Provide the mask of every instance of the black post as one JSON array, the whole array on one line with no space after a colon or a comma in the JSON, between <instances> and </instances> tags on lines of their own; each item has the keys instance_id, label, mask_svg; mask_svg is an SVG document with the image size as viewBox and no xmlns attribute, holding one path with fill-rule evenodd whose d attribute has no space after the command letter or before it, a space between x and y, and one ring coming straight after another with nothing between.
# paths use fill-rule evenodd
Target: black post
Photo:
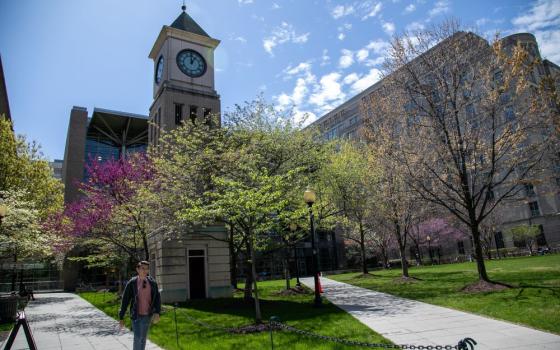
<instances>
[{"instance_id":1,"label":"black post","mask_svg":"<svg viewBox=\"0 0 560 350\"><path fill-rule=\"evenodd\" d=\"M175 324L176 342L178 348L179 348L178 333L177 317L176 313L176 309L178 304L176 302L174 305L174 320Z\"/></svg>"},{"instance_id":2,"label":"black post","mask_svg":"<svg viewBox=\"0 0 560 350\"><path fill-rule=\"evenodd\" d=\"M312 244L312 256L313 264L314 286L314 306L319 307L322 305L322 302L319 289L319 277L317 255L317 251L316 247L315 236L314 217L312 209L312 203L309 203L310 223L310 232Z\"/></svg>"},{"instance_id":3,"label":"black post","mask_svg":"<svg viewBox=\"0 0 560 350\"><path fill-rule=\"evenodd\" d=\"M297 244L297 242L295 246L294 244L294 253L296 269L296 285L297 287L301 287L301 284L299 278L299 266L298 259Z\"/></svg>"}]
</instances>

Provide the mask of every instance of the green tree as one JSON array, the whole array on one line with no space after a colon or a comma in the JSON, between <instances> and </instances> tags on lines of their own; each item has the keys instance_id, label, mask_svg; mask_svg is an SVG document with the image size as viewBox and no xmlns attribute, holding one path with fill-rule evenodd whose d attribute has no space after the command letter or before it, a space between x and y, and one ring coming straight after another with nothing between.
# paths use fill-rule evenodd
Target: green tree
<instances>
[{"instance_id":1,"label":"green tree","mask_svg":"<svg viewBox=\"0 0 560 350\"><path fill-rule=\"evenodd\" d=\"M320 182L325 192L326 198L338 208L341 214L346 238L358 244L359 248L362 273L367 275L367 242L373 232L366 229L371 226L367 225L368 219L376 209L378 187L380 174L375 165L375 161L365 145L342 140L337 146L337 151L331 154L326 164L321 170Z\"/></svg>"},{"instance_id":2,"label":"green tree","mask_svg":"<svg viewBox=\"0 0 560 350\"><path fill-rule=\"evenodd\" d=\"M510 229L509 232L512 236L515 242L522 242L526 246L530 253L530 255L533 255L533 247L536 241L537 237L540 233L539 225L519 225Z\"/></svg>"},{"instance_id":3,"label":"green tree","mask_svg":"<svg viewBox=\"0 0 560 350\"><path fill-rule=\"evenodd\" d=\"M41 154L39 145L34 142L29 142L22 136L15 136L10 121L0 115L0 202L4 202L7 207L7 214L0 225L0 246L9 252L14 264L23 258L32 257L38 259L49 257L53 255L56 241L55 237L42 230L41 223L47 218L49 214L61 208L63 200L61 182L54 178L48 163ZM12 281L12 289L15 289L15 270Z\"/></svg>"},{"instance_id":4,"label":"green tree","mask_svg":"<svg viewBox=\"0 0 560 350\"><path fill-rule=\"evenodd\" d=\"M198 124L187 123L163 136L160 145L153 150L155 166L159 170L157 187L162 190L153 196L154 203L159 202L155 213L162 227L166 226L170 235L184 229L189 230L198 226L222 222L230 225L230 239L235 241L234 247L243 247L251 272L246 284L254 296L256 322L262 321L258 296L256 268L259 251L266 251L282 239L278 237L303 206L301 195L311 176L319 167L324 153L322 143L292 122L290 115L277 112L272 106L266 105L262 98L236 108L224 116L223 128L212 127L218 123Z\"/></svg>"}]
</instances>

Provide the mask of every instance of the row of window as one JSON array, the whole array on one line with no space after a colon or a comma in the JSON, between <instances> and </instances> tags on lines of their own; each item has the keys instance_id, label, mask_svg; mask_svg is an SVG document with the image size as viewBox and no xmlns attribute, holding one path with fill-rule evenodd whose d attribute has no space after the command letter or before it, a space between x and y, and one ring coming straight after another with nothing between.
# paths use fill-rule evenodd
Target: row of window
<instances>
[{"instance_id":1,"label":"row of window","mask_svg":"<svg viewBox=\"0 0 560 350\"><path fill-rule=\"evenodd\" d=\"M184 119L184 104L175 103L175 124L179 126ZM195 123L198 115L198 106L193 105L189 105L189 111L188 115L190 120L193 124ZM202 109L205 122L210 122L211 109L203 107Z\"/></svg>"}]
</instances>

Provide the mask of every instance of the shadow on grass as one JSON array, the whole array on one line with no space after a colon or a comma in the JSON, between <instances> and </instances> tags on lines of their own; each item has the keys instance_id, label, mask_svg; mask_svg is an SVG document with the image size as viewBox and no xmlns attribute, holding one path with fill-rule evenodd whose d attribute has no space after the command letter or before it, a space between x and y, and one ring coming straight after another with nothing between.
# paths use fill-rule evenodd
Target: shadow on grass
<instances>
[{"instance_id":1,"label":"shadow on grass","mask_svg":"<svg viewBox=\"0 0 560 350\"><path fill-rule=\"evenodd\" d=\"M302 321L330 315L340 314L342 311L333 305L325 301L322 307L317 308L312 305L312 300L310 297L308 302L303 301L299 302L283 300L260 299L260 306L262 313L263 321L267 321L270 317L275 316L280 317L282 322L291 321ZM254 302L236 298L193 300L178 304L180 308L184 308L187 313L190 310L214 314L222 314L247 318L250 323L254 320Z\"/></svg>"}]
</instances>

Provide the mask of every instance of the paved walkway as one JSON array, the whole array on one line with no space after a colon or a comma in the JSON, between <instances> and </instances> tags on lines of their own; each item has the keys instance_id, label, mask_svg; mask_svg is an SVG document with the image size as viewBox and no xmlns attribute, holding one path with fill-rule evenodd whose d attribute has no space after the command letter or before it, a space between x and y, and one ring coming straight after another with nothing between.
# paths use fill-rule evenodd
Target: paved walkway
<instances>
[{"instance_id":1,"label":"paved walkway","mask_svg":"<svg viewBox=\"0 0 560 350\"><path fill-rule=\"evenodd\" d=\"M430 345L456 345L459 340L469 336L478 342L475 350L497 350L501 349L516 350L546 350L560 350L560 336L509 323L446 308L397 297L335 281L322 277L321 281L324 292L323 296L340 308L346 311L361 322L386 338L397 344ZM300 280L307 286L313 289L313 278L304 278Z\"/></svg>"},{"instance_id":2,"label":"paved walkway","mask_svg":"<svg viewBox=\"0 0 560 350\"><path fill-rule=\"evenodd\" d=\"M36 294L36 300L30 302L26 308L26 313L38 350L68 349L77 350L123 350L132 349L133 337L132 332L127 329L119 330L118 322L75 294L65 293L52 293L50 294ZM17 350L28 349L23 328L19 329L16 340L12 349ZM148 341L146 350L161 350L160 348Z\"/></svg>"}]
</instances>

